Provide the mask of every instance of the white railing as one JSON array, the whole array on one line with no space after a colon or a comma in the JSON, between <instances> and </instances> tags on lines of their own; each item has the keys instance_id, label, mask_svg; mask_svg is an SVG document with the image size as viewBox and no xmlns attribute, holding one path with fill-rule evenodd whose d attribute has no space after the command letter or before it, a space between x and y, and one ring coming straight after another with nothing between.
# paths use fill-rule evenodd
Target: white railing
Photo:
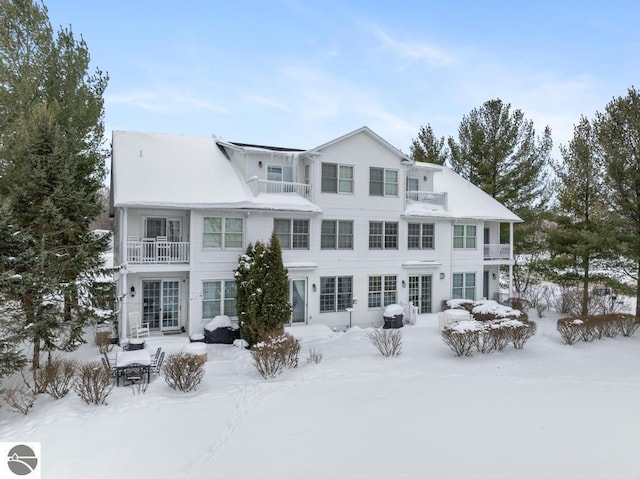
<instances>
[{"instance_id":1,"label":"white railing","mask_svg":"<svg viewBox=\"0 0 640 479\"><path fill-rule=\"evenodd\" d=\"M258 193L295 193L307 199L310 197L310 185L299 183L264 180L258 180Z\"/></svg>"},{"instance_id":2,"label":"white railing","mask_svg":"<svg viewBox=\"0 0 640 479\"><path fill-rule=\"evenodd\" d=\"M404 313L403 321L407 324L413 325L417 323L416 322L418 315L418 307L414 306L412 302L400 302L399 304L402 306Z\"/></svg>"},{"instance_id":3,"label":"white railing","mask_svg":"<svg viewBox=\"0 0 640 479\"><path fill-rule=\"evenodd\" d=\"M510 244L484 244L484 260L506 260L510 259Z\"/></svg>"},{"instance_id":4,"label":"white railing","mask_svg":"<svg viewBox=\"0 0 640 479\"><path fill-rule=\"evenodd\" d=\"M127 262L134 264L189 263L189 242L176 242L149 240L141 240L135 241L129 240L127 243Z\"/></svg>"},{"instance_id":5,"label":"white railing","mask_svg":"<svg viewBox=\"0 0 640 479\"><path fill-rule=\"evenodd\" d=\"M439 193L423 191L406 191L406 200L415 202L428 204L441 207L446 210L447 208L447 193Z\"/></svg>"}]
</instances>

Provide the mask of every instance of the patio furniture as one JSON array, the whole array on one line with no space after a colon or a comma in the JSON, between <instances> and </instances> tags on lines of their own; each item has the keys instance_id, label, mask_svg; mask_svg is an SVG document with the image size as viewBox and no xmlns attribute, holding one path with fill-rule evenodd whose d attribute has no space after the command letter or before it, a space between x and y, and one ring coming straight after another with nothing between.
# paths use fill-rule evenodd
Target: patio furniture
<instances>
[{"instance_id":1,"label":"patio furniture","mask_svg":"<svg viewBox=\"0 0 640 479\"><path fill-rule=\"evenodd\" d=\"M205 338L204 334L200 333L195 333L190 336L189 339L191 343L196 342L205 342Z\"/></svg>"},{"instance_id":2,"label":"patio furniture","mask_svg":"<svg viewBox=\"0 0 640 479\"><path fill-rule=\"evenodd\" d=\"M161 352L158 359L155 364L152 368L151 372L154 374L160 374L162 366L164 360L165 352Z\"/></svg>"},{"instance_id":3,"label":"patio furniture","mask_svg":"<svg viewBox=\"0 0 640 479\"><path fill-rule=\"evenodd\" d=\"M154 368L160 356L161 352L161 347L158 347L154 355L151 356L151 362L150 364L152 369Z\"/></svg>"},{"instance_id":4,"label":"patio furniture","mask_svg":"<svg viewBox=\"0 0 640 479\"><path fill-rule=\"evenodd\" d=\"M141 316L140 312L130 312L128 318L129 321L130 335L133 338L138 338L142 336L149 336L150 332L148 323L141 323Z\"/></svg>"},{"instance_id":5,"label":"patio furniture","mask_svg":"<svg viewBox=\"0 0 640 479\"><path fill-rule=\"evenodd\" d=\"M134 381L143 379L146 372L147 380L148 382L150 378L151 366L151 358L149 352L143 349L139 350L119 352L116 357L116 363L115 367L116 375L116 385L119 386L121 376L126 381Z\"/></svg>"},{"instance_id":6,"label":"patio furniture","mask_svg":"<svg viewBox=\"0 0 640 479\"><path fill-rule=\"evenodd\" d=\"M136 338L134 338L129 340L125 343L123 343L122 347L123 351L131 351L143 349L145 348L145 343L144 339Z\"/></svg>"},{"instance_id":7,"label":"patio furniture","mask_svg":"<svg viewBox=\"0 0 640 479\"><path fill-rule=\"evenodd\" d=\"M384 322L383 329L394 329L403 327L403 322L404 312L402 306L395 304L391 304L385 308L383 315Z\"/></svg>"}]
</instances>

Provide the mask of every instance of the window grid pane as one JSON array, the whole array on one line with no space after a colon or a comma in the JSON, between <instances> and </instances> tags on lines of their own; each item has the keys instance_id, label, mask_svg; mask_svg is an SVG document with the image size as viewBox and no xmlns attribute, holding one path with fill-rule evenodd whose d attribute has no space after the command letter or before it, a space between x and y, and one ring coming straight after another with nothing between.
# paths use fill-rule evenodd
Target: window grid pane
<instances>
[{"instance_id":1,"label":"window grid pane","mask_svg":"<svg viewBox=\"0 0 640 479\"><path fill-rule=\"evenodd\" d=\"M280 243L282 249L291 249L291 231L290 233L291 224L290 220L286 219L274 219L274 231Z\"/></svg>"},{"instance_id":2,"label":"window grid pane","mask_svg":"<svg viewBox=\"0 0 640 479\"><path fill-rule=\"evenodd\" d=\"M391 304L395 304L397 301L397 277L394 275L390 276L385 276L384 281L384 306L387 306Z\"/></svg>"},{"instance_id":3,"label":"window grid pane","mask_svg":"<svg viewBox=\"0 0 640 479\"><path fill-rule=\"evenodd\" d=\"M341 277L337 277L338 292L337 297L337 311L344 311L348 308L352 307L352 276L343 276Z\"/></svg>"},{"instance_id":4,"label":"window grid pane","mask_svg":"<svg viewBox=\"0 0 640 479\"><path fill-rule=\"evenodd\" d=\"M293 249L309 249L309 220L293 220L293 234L292 245Z\"/></svg>"},{"instance_id":5,"label":"window grid pane","mask_svg":"<svg viewBox=\"0 0 640 479\"><path fill-rule=\"evenodd\" d=\"M337 225L335 220L323 220L321 226L321 249L336 249L336 232Z\"/></svg>"},{"instance_id":6,"label":"window grid pane","mask_svg":"<svg viewBox=\"0 0 640 479\"><path fill-rule=\"evenodd\" d=\"M336 310L335 299L336 301L336 283L334 277L321 277L320 282L320 312L332 312Z\"/></svg>"},{"instance_id":7,"label":"window grid pane","mask_svg":"<svg viewBox=\"0 0 640 479\"><path fill-rule=\"evenodd\" d=\"M398 196L398 172L395 170L385 170L385 179L384 192L385 196Z\"/></svg>"},{"instance_id":8,"label":"window grid pane","mask_svg":"<svg viewBox=\"0 0 640 479\"><path fill-rule=\"evenodd\" d=\"M321 190L322 192L337 193L337 165L335 164L322 163L322 171Z\"/></svg>"},{"instance_id":9,"label":"window grid pane","mask_svg":"<svg viewBox=\"0 0 640 479\"><path fill-rule=\"evenodd\" d=\"M353 193L353 167L351 166L339 165L339 184L338 188L340 193Z\"/></svg>"},{"instance_id":10,"label":"window grid pane","mask_svg":"<svg viewBox=\"0 0 640 479\"><path fill-rule=\"evenodd\" d=\"M384 196L384 169L378 168L370 168L370 177L369 194L372 196Z\"/></svg>"},{"instance_id":11,"label":"window grid pane","mask_svg":"<svg viewBox=\"0 0 640 479\"><path fill-rule=\"evenodd\" d=\"M398 249L398 223L392 222L385 222L384 226L385 238L384 245L385 249Z\"/></svg>"},{"instance_id":12,"label":"window grid pane","mask_svg":"<svg viewBox=\"0 0 640 479\"><path fill-rule=\"evenodd\" d=\"M353 249L353 221L338 221L338 249Z\"/></svg>"},{"instance_id":13,"label":"window grid pane","mask_svg":"<svg viewBox=\"0 0 640 479\"><path fill-rule=\"evenodd\" d=\"M381 306L381 301L382 281L381 276L370 276L369 279L368 308L376 308Z\"/></svg>"},{"instance_id":14,"label":"window grid pane","mask_svg":"<svg viewBox=\"0 0 640 479\"><path fill-rule=\"evenodd\" d=\"M383 227L383 222L369 222L369 249L382 249Z\"/></svg>"}]
</instances>

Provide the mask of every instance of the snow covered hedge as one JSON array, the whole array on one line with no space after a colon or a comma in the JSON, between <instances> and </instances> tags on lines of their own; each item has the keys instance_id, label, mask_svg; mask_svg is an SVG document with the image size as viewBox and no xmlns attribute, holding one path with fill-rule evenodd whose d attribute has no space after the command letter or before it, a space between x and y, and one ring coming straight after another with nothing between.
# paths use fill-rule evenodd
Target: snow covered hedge
<instances>
[{"instance_id":1,"label":"snow covered hedge","mask_svg":"<svg viewBox=\"0 0 640 479\"><path fill-rule=\"evenodd\" d=\"M633 335L640 325L636 320L634 315L617 313L613 314L596 315L577 318L576 317L560 318L557 322L557 328L563 341L570 346L580 340L587 342L607 337L612 338L620 334L626 337Z\"/></svg>"},{"instance_id":2,"label":"snow covered hedge","mask_svg":"<svg viewBox=\"0 0 640 479\"><path fill-rule=\"evenodd\" d=\"M475 351L482 353L489 353L495 351L502 351L511 343L515 349L522 349L528 339L534 335L537 329L536 323L528 319L526 314L519 310L503 305L491 300L472 301L455 299L447 301L447 306L454 309L464 309L470 313L473 319L455 322L444 327L441 333L444 342L459 356L469 356Z\"/></svg>"}]
</instances>

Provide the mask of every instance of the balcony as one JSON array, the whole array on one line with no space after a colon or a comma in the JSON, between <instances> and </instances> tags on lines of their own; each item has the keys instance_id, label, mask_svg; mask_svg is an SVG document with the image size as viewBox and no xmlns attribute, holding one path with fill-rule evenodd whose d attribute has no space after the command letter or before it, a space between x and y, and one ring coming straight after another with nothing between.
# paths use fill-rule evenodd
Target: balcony
<instances>
[{"instance_id":1,"label":"balcony","mask_svg":"<svg viewBox=\"0 0 640 479\"><path fill-rule=\"evenodd\" d=\"M405 199L409 202L415 202L432 206L439 207L446 211L447 207L447 193L439 193L423 191L406 191Z\"/></svg>"},{"instance_id":2,"label":"balcony","mask_svg":"<svg viewBox=\"0 0 640 479\"><path fill-rule=\"evenodd\" d=\"M510 260L510 244L484 244L484 260Z\"/></svg>"},{"instance_id":3,"label":"balcony","mask_svg":"<svg viewBox=\"0 0 640 479\"><path fill-rule=\"evenodd\" d=\"M258 179L254 177L248 181L249 184L254 195L261 193L273 193L277 194L288 193L294 193L306 199L310 199L311 190L311 186L307 184L301 183L288 182Z\"/></svg>"},{"instance_id":4,"label":"balcony","mask_svg":"<svg viewBox=\"0 0 640 479\"><path fill-rule=\"evenodd\" d=\"M127 262L133 264L166 264L189 263L189 242L173 242L164 240L161 238L152 239L130 239L127 242Z\"/></svg>"}]
</instances>

